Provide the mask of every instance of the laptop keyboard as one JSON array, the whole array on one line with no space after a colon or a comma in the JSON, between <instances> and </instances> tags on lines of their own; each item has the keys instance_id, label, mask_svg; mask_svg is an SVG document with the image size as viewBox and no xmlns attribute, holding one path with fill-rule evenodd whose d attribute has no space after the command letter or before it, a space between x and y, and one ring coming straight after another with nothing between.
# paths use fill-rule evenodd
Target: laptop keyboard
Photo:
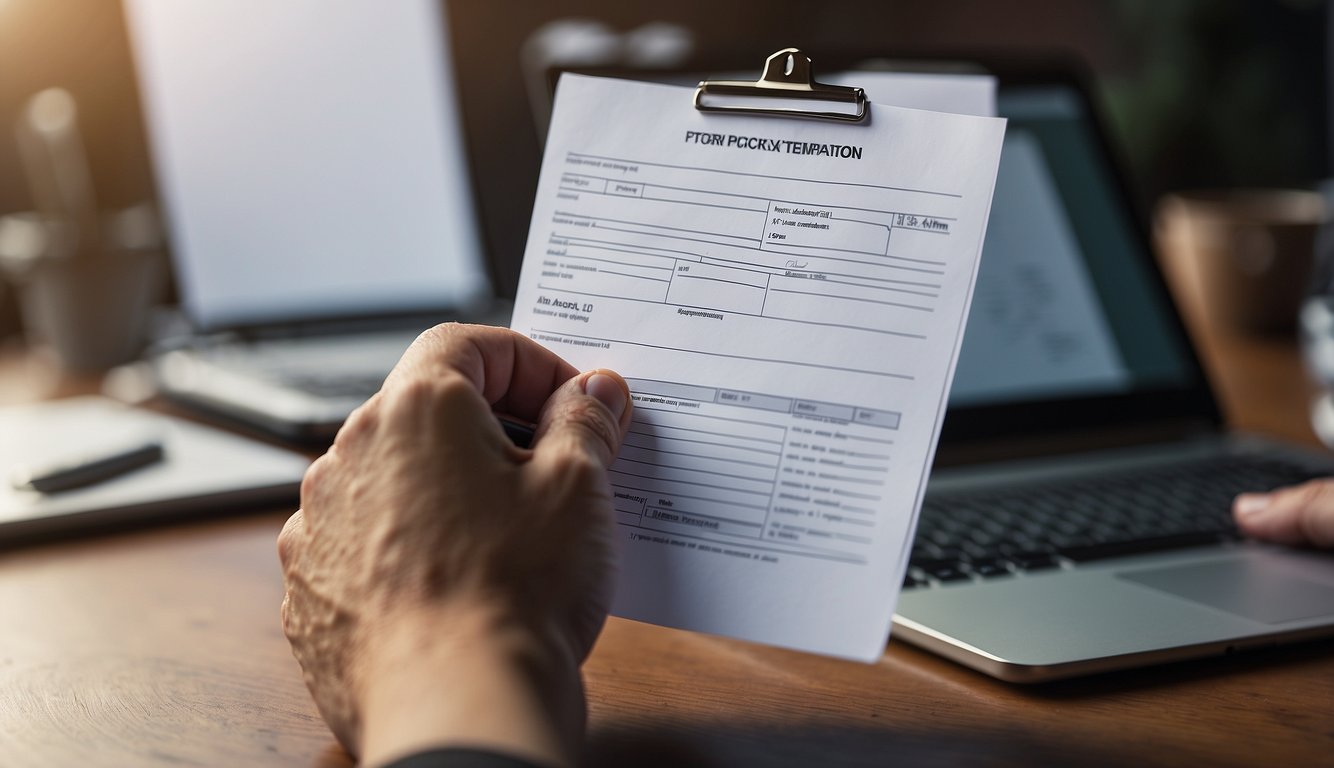
<instances>
[{"instance_id":1,"label":"laptop keyboard","mask_svg":"<svg viewBox=\"0 0 1334 768\"><path fill-rule=\"evenodd\" d=\"M383 373L328 376L306 373L284 372L272 377L277 381L286 386L320 397L342 397L368 399L380 389L385 377Z\"/></svg>"},{"instance_id":2,"label":"laptop keyboard","mask_svg":"<svg viewBox=\"0 0 1334 768\"><path fill-rule=\"evenodd\" d=\"M251 378L299 391L321 398L365 400L378 391L385 377L418 334L416 328L341 335L315 336L220 344L201 350L198 354L211 365Z\"/></svg>"},{"instance_id":3,"label":"laptop keyboard","mask_svg":"<svg viewBox=\"0 0 1334 768\"><path fill-rule=\"evenodd\" d=\"M1258 457L1223 457L1176 464L1164 468L1086 479L1035 484L998 491L930 494L925 499L904 588L1003 577L1119 556L1222 543L1240 538L1231 516L1232 499L1240 492L1263 491L1312 479L1313 472L1297 465Z\"/></svg>"}]
</instances>

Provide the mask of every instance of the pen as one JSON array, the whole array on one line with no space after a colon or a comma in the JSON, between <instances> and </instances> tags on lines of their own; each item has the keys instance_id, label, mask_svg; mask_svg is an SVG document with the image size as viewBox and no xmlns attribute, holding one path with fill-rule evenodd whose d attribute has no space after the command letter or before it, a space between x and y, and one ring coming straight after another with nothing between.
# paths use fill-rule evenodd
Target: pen
<instances>
[{"instance_id":1,"label":"pen","mask_svg":"<svg viewBox=\"0 0 1334 768\"><path fill-rule=\"evenodd\" d=\"M510 419L506 417L497 416L497 420L499 421L507 436L516 446L525 449L531 446L534 431L533 427Z\"/></svg>"},{"instance_id":2,"label":"pen","mask_svg":"<svg viewBox=\"0 0 1334 768\"><path fill-rule=\"evenodd\" d=\"M16 490L49 494L88 486L114 478L135 469L161 461L164 455L162 443L155 439L121 446L111 452L79 455L67 457L45 464L19 464L10 471L10 482Z\"/></svg>"}]
</instances>

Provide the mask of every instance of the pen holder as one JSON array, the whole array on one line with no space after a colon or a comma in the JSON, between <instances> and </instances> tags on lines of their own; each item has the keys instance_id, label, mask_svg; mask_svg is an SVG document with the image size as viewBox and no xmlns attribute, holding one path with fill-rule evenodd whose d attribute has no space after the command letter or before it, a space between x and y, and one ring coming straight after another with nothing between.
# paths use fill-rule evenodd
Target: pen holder
<instances>
[{"instance_id":1,"label":"pen holder","mask_svg":"<svg viewBox=\"0 0 1334 768\"><path fill-rule=\"evenodd\" d=\"M48 349L65 369L74 372L95 372L135 359L146 341L150 308L159 297L163 276L163 254L155 217L148 206L137 206L107 218L102 247L90 252L77 246L71 229L66 222L46 220L35 214L16 214L0 218L0 273L15 285L24 331L32 347Z\"/></svg>"}]
</instances>

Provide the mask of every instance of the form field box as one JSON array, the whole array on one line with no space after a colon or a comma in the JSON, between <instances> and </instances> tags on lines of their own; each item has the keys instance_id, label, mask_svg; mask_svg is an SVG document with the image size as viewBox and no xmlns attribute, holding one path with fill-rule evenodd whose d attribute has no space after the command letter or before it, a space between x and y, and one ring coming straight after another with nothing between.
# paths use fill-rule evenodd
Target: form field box
<instances>
[{"instance_id":1,"label":"form field box","mask_svg":"<svg viewBox=\"0 0 1334 768\"><path fill-rule=\"evenodd\" d=\"M800 252L810 251L814 253L834 245L839 252L858 252L871 255L884 255L890 239L890 229L888 225L874 222L832 218L816 218L778 214L772 214L763 248L779 247L796 249Z\"/></svg>"},{"instance_id":2,"label":"form field box","mask_svg":"<svg viewBox=\"0 0 1334 768\"><path fill-rule=\"evenodd\" d=\"M840 297L823 293L790 291L785 289L771 289L764 311L765 317L831 324L899 335L924 336L930 330L932 313L909 301L898 305L887 302L869 302L847 297Z\"/></svg>"},{"instance_id":3,"label":"form field box","mask_svg":"<svg viewBox=\"0 0 1334 768\"><path fill-rule=\"evenodd\" d=\"M707 264L680 265L672 280L671 289L668 293L668 302L680 306L755 315L759 315L763 309L768 276L762 273Z\"/></svg>"},{"instance_id":4,"label":"form field box","mask_svg":"<svg viewBox=\"0 0 1334 768\"><path fill-rule=\"evenodd\" d=\"M552 289L565 289L596 296L609 296L662 303L667 297L668 283L648 271L627 269L623 273L609 266L605 269L583 270L562 269L550 276L544 268L541 286Z\"/></svg>"}]
</instances>

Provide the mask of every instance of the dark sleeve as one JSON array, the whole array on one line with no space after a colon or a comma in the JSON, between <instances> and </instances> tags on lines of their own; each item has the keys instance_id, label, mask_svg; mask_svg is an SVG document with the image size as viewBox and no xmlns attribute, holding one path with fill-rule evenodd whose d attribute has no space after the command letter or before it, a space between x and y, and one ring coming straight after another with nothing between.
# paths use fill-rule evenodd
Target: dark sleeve
<instances>
[{"instance_id":1,"label":"dark sleeve","mask_svg":"<svg viewBox=\"0 0 1334 768\"><path fill-rule=\"evenodd\" d=\"M385 766L385 768L546 768L527 760L481 749L463 748L438 748L407 756Z\"/></svg>"}]
</instances>

